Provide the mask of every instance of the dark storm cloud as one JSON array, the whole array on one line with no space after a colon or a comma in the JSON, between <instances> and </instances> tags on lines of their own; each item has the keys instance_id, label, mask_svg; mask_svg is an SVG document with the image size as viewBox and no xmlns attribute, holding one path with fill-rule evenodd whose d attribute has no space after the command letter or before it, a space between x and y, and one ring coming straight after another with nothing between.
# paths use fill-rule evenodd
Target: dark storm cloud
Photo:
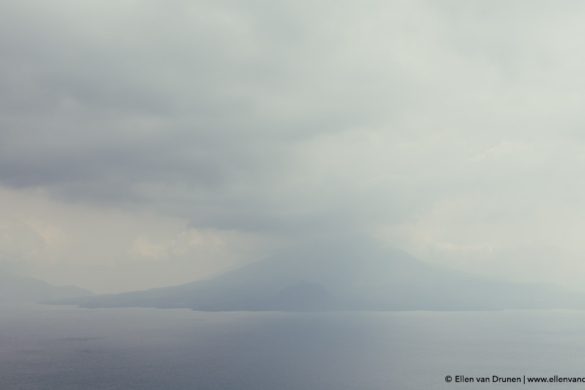
<instances>
[{"instance_id":1,"label":"dark storm cloud","mask_svg":"<svg viewBox=\"0 0 585 390\"><path fill-rule=\"evenodd\" d=\"M552 3L519 1L505 7L484 1L457 3L386 1L348 2L190 1L48 2L30 1L3 1L0 8L0 183L7 187L47 189L54 195L72 202L103 202L119 207L146 207L191 219L194 225L257 229L332 226L408 219L433 208L436 203L481 189L485 196L497 197L494 188L511 188L510 199L522 198L529 187L534 192L542 187L537 173L579 170L580 161L549 164L567 145L581 123L579 53L579 28L577 3L551 8ZM570 173L553 177L563 182ZM521 18L525 9L532 18Z\"/></svg>"},{"instance_id":2,"label":"dark storm cloud","mask_svg":"<svg viewBox=\"0 0 585 390\"><path fill-rule=\"evenodd\" d=\"M322 133L341 132L376 121L382 112L375 96L382 88L367 73L367 69L353 70L339 60L342 23L328 23L329 8L322 4L312 7L290 3L249 2L245 6L236 2L202 2L190 3L122 2L113 7L98 2L78 3L60 0L50 6L41 2L4 2L1 7L0 122L0 183L15 187L41 187L70 200L145 204L189 216L202 223L265 225L279 214L280 203L274 200L273 188L288 178L298 145Z\"/></svg>"}]
</instances>

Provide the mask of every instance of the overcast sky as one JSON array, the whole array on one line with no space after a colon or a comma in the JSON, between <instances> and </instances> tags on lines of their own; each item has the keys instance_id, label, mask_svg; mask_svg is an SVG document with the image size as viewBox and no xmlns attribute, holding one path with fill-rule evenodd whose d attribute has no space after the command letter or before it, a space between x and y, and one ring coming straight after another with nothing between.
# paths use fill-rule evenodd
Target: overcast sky
<instances>
[{"instance_id":1,"label":"overcast sky","mask_svg":"<svg viewBox=\"0 0 585 390\"><path fill-rule=\"evenodd\" d=\"M102 293L189 282L267 255L280 246L319 234L353 231L406 251L427 262L506 280L546 281L578 288L585 275L585 117L582 110L585 96L585 3L578 1L508 0L427 1L121 0L0 0L0 268L24 273L62 284L74 283Z\"/></svg>"}]
</instances>

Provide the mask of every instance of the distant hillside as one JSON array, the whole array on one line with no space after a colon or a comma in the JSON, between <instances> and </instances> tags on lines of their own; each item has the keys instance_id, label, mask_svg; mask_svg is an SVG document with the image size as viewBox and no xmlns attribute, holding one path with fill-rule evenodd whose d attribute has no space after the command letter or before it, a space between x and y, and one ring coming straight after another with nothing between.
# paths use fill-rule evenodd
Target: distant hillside
<instances>
[{"instance_id":1,"label":"distant hillside","mask_svg":"<svg viewBox=\"0 0 585 390\"><path fill-rule=\"evenodd\" d=\"M386 250L373 245L350 246L343 242L321 242L294 248L270 259L258 262L208 280L171 287L111 295L104 295L66 301L86 307L124 307L129 306L171 308L186 308L211 311L256 310L308 311L319 310L466 310L540 308L585 308L585 296L544 285L519 284L491 281L423 263L403 252L395 250Z\"/></svg>"},{"instance_id":2,"label":"distant hillside","mask_svg":"<svg viewBox=\"0 0 585 390\"><path fill-rule=\"evenodd\" d=\"M72 298L86 297L92 295L91 291L72 286L55 286L37 279L13 275L4 274L0 274L0 303L37 303Z\"/></svg>"}]
</instances>

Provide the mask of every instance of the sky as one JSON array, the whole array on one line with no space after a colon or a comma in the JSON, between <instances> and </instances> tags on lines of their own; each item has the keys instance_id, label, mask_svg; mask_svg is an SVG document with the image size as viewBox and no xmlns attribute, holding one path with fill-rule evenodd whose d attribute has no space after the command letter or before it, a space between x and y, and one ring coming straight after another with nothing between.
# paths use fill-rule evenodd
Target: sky
<instances>
[{"instance_id":1,"label":"sky","mask_svg":"<svg viewBox=\"0 0 585 390\"><path fill-rule=\"evenodd\" d=\"M204 278L270 255L283 247L318 236L353 233L408 252L423 261L499 280L553 283L580 290L585 276L585 181L585 119L582 102L585 97L585 4L579 1L507 0L432 1L218 0L115 0L0 0L0 270L31 275L58 284L75 284L100 292L114 292L176 284Z\"/></svg>"}]
</instances>

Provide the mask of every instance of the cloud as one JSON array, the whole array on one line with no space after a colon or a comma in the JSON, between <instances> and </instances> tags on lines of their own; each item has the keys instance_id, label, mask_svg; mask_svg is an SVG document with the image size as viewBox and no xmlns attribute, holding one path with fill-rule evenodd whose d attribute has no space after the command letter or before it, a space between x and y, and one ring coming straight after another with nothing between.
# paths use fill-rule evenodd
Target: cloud
<instances>
[{"instance_id":1,"label":"cloud","mask_svg":"<svg viewBox=\"0 0 585 390\"><path fill-rule=\"evenodd\" d=\"M56 201L42 191L18 190L0 190L0 204L9 206L0 208L0 263L4 268L34 275L61 284L77 283L97 291L105 292L144 288L189 282L196 279L201 279L256 259L274 243L254 235L232 230L198 229L190 227L188 219L165 216L154 212L94 207L80 204L70 204Z\"/></svg>"},{"instance_id":2,"label":"cloud","mask_svg":"<svg viewBox=\"0 0 585 390\"><path fill-rule=\"evenodd\" d=\"M567 217L566 210L581 212L584 188L577 180L583 168L582 101L585 90L582 3L574 1L562 2L517 0L503 4L479 0L466 2L394 1L294 1L182 1L51 1L4 1L0 6L0 182L7 192L39 190L57 204L84 208L97 217L102 210L115 210L133 217L145 212L182 223L171 232L128 236L132 254L144 260L170 259L188 246L190 231L237 232L244 235L294 240L334 231L391 232L385 239L434 260L485 273L488 267L467 267L475 257L495 259L489 253L515 253L510 262L526 266L543 240L582 273L578 259L584 250L564 233L581 228L579 220ZM21 253L45 246L47 237L58 241L59 231L41 224L35 228L12 225L11 230L23 243ZM119 247L115 239L102 245L128 255L128 241ZM522 243L513 248L507 233L523 232ZM428 246L447 249L438 252L416 250Z\"/></svg>"}]
</instances>

